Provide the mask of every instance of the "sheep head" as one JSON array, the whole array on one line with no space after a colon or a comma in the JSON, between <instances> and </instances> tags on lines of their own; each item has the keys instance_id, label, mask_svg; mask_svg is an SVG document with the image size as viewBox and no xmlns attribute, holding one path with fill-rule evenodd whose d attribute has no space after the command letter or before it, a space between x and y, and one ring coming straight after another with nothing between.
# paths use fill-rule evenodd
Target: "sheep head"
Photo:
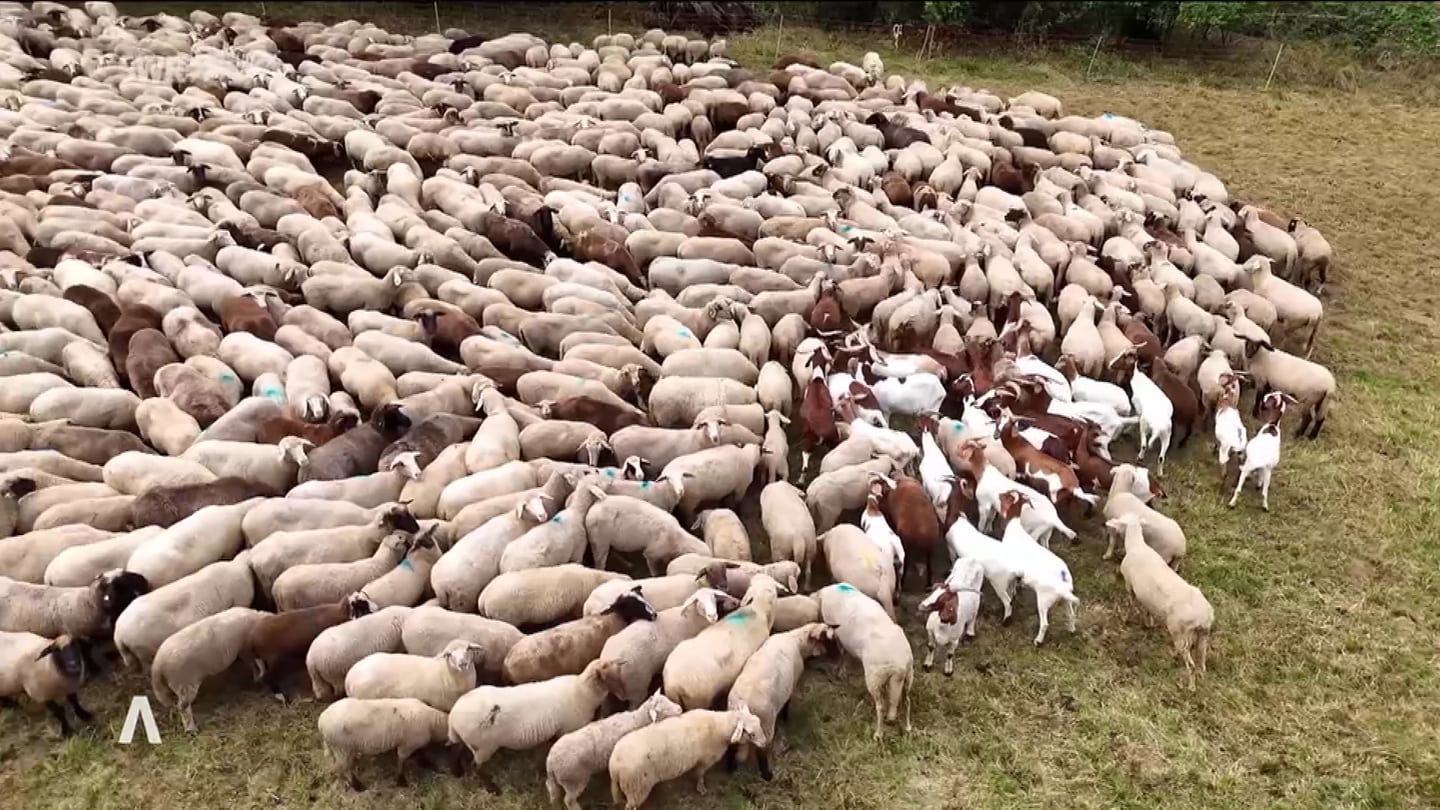
<instances>
[{"instance_id":1,"label":"sheep head","mask_svg":"<svg viewBox=\"0 0 1440 810\"><path fill-rule=\"evenodd\" d=\"M407 451L396 455L391 461L388 468L391 472L397 470L406 478L412 481L418 480L421 474L421 470L418 464L419 453L415 451Z\"/></svg>"},{"instance_id":2,"label":"sheep head","mask_svg":"<svg viewBox=\"0 0 1440 810\"><path fill-rule=\"evenodd\" d=\"M297 466L303 466L308 462L307 451L315 446L311 441L295 436L288 436L281 439L277 446L279 457L282 461L287 460L293 461Z\"/></svg>"}]
</instances>

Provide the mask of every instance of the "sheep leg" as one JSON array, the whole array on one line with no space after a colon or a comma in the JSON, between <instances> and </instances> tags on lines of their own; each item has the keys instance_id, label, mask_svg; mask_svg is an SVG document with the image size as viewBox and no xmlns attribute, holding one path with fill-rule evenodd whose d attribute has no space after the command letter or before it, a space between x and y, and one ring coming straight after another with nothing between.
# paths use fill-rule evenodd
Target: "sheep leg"
<instances>
[{"instance_id":1,"label":"sheep leg","mask_svg":"<svg viewBox=\"0 0 1440 810\"><path fill-rule=\"evenodd\" d=\"M365 791L366 787L358 778L355 774L353 768L353 764L348 757L337 757L336 767L337 771L344 782L353 790L357 792Z\"/></svg>"},{"instance_id":2,"label":"sheep leg","mask_svg":"<svg viewBox=\"0 0 1440 810\"><path fill-rule=\"evenodd\" d=\"M565 806L568 810L581 810L581 806L578 800L580 792L567 785L563 799Z\"/></svg>"},{"instance_id":3,"label":"sheep leg","mask_svg":"<svg viewBox=\"0 0 1440 810\"><path fill-rule=\"evenodd\" d=\"M1048 615L1049 609L1054 605L1055 597L1048 595L1042 595L1037 592L1037 609L1039 621L1039 626L1037 634L1034 640L1036 646L1042 645L1047 635L1049 626Z\"/></svg>"},{"instance_id":4,"label":"sheep leg","mask_svg":"<svg viewBox=\"0 0 1440 810\"><path fill-rule=\"evenodd\" d=\"M62 738L67 738L72 735L73 730L68 721L64 705L56 701L48 701L44 704L48 710L57 720L59 724L60 732Z\"/></svg>"},{"instance_id":5,"label":"sheep leg","mask_svg":"<svg viewBox=\"0 0 1440 810\"><path fill-rule=\"evenodd\" d=\"M1267 385L1261 385L1256 390L1254 394L1254 399L1252 405L1252 418L1259 418L1260 405L1263 401L1264 397L1270 393L1270 387Z\"/></svg>"},{"instance_id":6,"label":"sheep leg","mask_svg":"<svg viewBox=\"0 0 1440 810\"><path fill-rule=\"evenodd\" d=\"M883 735L884 709L884 702L878 688L872 692L872 699L874 700L876 713L876 723L874 732L872 738L876 741L880 740Z\"/></svg>"},{"instance_id":7,"label":"sheep leg","mask_svg":"<svg viewBox=\"0 0 1440 810\"><path fill-rule=\"evenodd\" d=\"M1304 438L1311 422L1311 413L1307 410L1301 414L1299 425L1294 435L1296 439Z\"/></svg>"},{"instance_id":8,"label":"sheep leg","mask_svg":"<svg viewBox=\"0 0 1440 810\"><path fill-rule=\"evenodd\" d=\"M410 752L403 749L397 749L396 756L396 775L395 782L398 787L408 787L409 783L406 774L406 766L408 762Z\"/></svg>"},{"instance_id":9,"label":"sheep leg","mask_svg":"<svg viewBox=\"0 0 1440 810\"><path fill-rule=\"evenodd\" d=\"M727 773L733 773L737 771L739 766L739 755L742 751L743 744L732 744L727 747L724 756L724 765Z\"/></svg>"},{"instance_id":10,"label":"sheep leg","mask_svg":"<svg viewBox=\"0 0 1440 810\"><path fill-rule=\"evenodd\" d=\"M1325 415L1317 415L1314 420L1308 437L1313 440L1317 438L1325 419Z\"/></svg>"},{"instance_id":11,"label":"sheep leg","mask_svg":"<svg viewBox=\"0 0 1440 810\"><path fill-rule=\"evenodd\" d=\"M1192 634L1188 630L1175 639L1174 643L1177 651L1183 660L1186 666L1188 681L1188 688L1193 691L1195 687L1195 674L1196 664L1192 656L1191 649Z\"/></svg>"},{"instance_id":12,"label":"sheep leg","mask_svg":"<svg viewBox=\"0 0 1440 810\"><path fill-rule=\"evenodd\" d=\"M192 709L193 698L188 699L181 696L178 702L184 728L188 733L194 734L198 732L198 727L194 719Z\"/></svg>"},{"instance_id":13,"label":"sheep leg","mask_svg":"<svg viewBox=\"0 0 1440 810\"><path fill-rule=\"evenodd\" d=\"M1272 468L1263 468L1258 471L1259 483L1262 499L1262 509L1267 512L1269 511L1268 496L1272 473Z\"/></svg>"},{"instance_id":14,"label":"sheep leg","mask_svg":"<svg viewBox=\"0 0 1440 810\"><path fill-rule=\"evenodd\" d=\"M1239 479L1231 498L1227 505L1232 508L1236 505L1237 500L1246 480L1252 470L1247 467L1242 467L1239 473Z\"/></svg>"},{"instance_id":15,"label":"sheep leg","mask_svg":"<svg viewBox=\"0 0 1440 810\"><path fill-rule=\"evenodd\" d=\"M710 767L705 764L701 764L692 770L692 774L695 778L696 786L696 793L702 795L706 795L705 777Z\"/></svg>"},{"instance_id":16,"label":"sheep leg","mask_svg":"<svg viewBox=\"0 0 1440 810\"><path fill-rule=\"evenodd\" d=\"M758 768L762 779L768 782L773 780L773 773L770 766L768 748L757 748L756 751Z\"/></svg>"},{"instance_id":17,"label":"sheep leg","mask_svg":"<svg viewBox=\"0 0 1440 810\"><path fill-rule=\"evenodd\" d=\"M84 708L80 703L77 694L72 694L67 696L67 702L73 710L78 720L84 723L90 723L95 719L94 714Z\"/></svg>"},{"instance_id":18,"label":"sheep leg","mask_svg":"<svg viewBox=\"0 0 1440 810\"><path fill-rule=\"evenodd\" d=\"M1200 635L1197 643L1198 649L1198 667L1201 674L1204 675L1207 669L1207 661L1209 649L1209 641L1208 632Z\"/></svg>"}]
</instances>

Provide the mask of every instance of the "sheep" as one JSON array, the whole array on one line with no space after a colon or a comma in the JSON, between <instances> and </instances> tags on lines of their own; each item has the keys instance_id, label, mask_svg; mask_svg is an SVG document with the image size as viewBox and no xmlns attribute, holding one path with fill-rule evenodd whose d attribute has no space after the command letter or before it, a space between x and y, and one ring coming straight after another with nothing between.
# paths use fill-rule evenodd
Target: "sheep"
<instances>
[{"instance_id":1,"label":"sheep","mask_svg":"<svg viewBox=\"0 0 1440 810\"><path fill-rule=\"evenodd\" d=\"M337 773L348 786L357 791L365 789L354 772L356 757L382 755L393 751L397 758L397 785L406 786L405 768L410 756L428 746L446 744L449 731L449 719L447 714L413 698L352 699L347 697L330 705L320 714L317 723L325 749L334 761Z\"/></svg>"},{"instance_id":2,"label":"sheep","mask_svg":"<svg viewBox=\"0 0 1440 810\"><path fill-rule=\"evenodd\" d=\"M700 421L698 417L693 426L684 428L660 428L638 425L626 427L614 432L609 439L612 451L617 460L634 456L642 458L653 467L663 468L676 458L694 453L707 448L724 444L760 444L762 439L743 426L734 424L723 418Z\"/></svg>"},{"instance_id":3,"label":"sheep","mask_svg":"<svg viewBox=\"0 0 1440 810\"><path fill-rule=\"evenodd\" d=\"M296 437L285 437L277 446L238 441L197 441L181 454L181 458L199 463L221 478L239 478L278 494L293 486L300 467L308 460L305 449L312 446L310 442Z\"/></svg>"},{"instance_id":4,"label":"sheep","mask_svg":"<svg viewBox=\"0 0 1440 810\"><path fill-rule=\"evenodd\" d=\"M757 753L757 762L762 778L768 781L773 779L768 752L775 741L777 717L785 714L804 669L806 659L838 651L834 628L817 622L771 636L747 661L726 699L729 711L750 710L761 720L761 742L750 743ZM739 752L742 758L748 749L742 747Z\"/></svg>"},{"instance_id":5,"label":"sheep","mask_svg":"<svg viewBox=\"0 0 1440 810\"><path fill-rule=\"evenodd\" d=\"M108 634L116 619L133 600L148 590L149 586L139 575L124 570L110 570L95 576L82 586L64 587L31 584L0 577L0 595L4 600L4 607L0 611L0 631L28 632L52 638L64 635L84 639L100 639Z\"/></svg>"},{"instance_id":6,"label":"sheep","mask_svg":"<svg viewBox=\"0 0 1440 810\"><path fill-rule=\"evenodd\" d=\"M1113 468L1110 490L1102 511L1108 521L1130 514L1140 517L1146 540L1167 564L1178 570L1187 548L1187 541L1183 530L1177 522L1145 504L1134 493L1138 470L1133 465L1123 464ZM1102 559L1111 559L1116 543L1116 533L1109 533L1107 548Z\"/></svg>"},{"instance_id":7,"label":"sheep","mask_svg":"<svg viewBox=\"0 0 1440 810\"><path fill-rule=\"evenodd\" d=\"M500 749L521 750L531 748L581 728L590 722L607 695L604 676L606 664L595 660L579 674L563 675L548 680L508 687L481 686L461 697L449 712L449 740L466 744L479 770ZM483 770L478 773L483 781L494 790L493 780Z\"/></svg>"},{"instance_id":8,"label":"sheep","mask_svg":"<svg viewBox=\"0 0 1440 810\"><path fill-rule=\"evenodd\" d=\"M500 557L499 571L505 573L566 563L579 563L583 557L586 546L586 516L593 506L607 496L599 487L583 483L575 488L564 508L545 522L532 528L506 546Z\"/></svg>"},{"instance_id":9,"label":"sheep","mask_svg":"<svg viewBox=\"0 0 1440 810\"><path fill-rule=\"evenodd\" d=\"M415 698L440 711L450 712L460 697L476 688L478 664L484 654L478 645L465 641L452 641L439 655L427 657L395 653L375 652L355 663L345 676L344 691L348 697L366 699L391 698Z\"/></svg>"},{"instance_id":10,"label":"sheep","mask_svg":"<svg viewBox=\"0 0 1440 810\"><path fill-rule=\"evenodd\" d=\"M1292 280L1304 289L1313 291L1316 296L1321 293L1328 279L1330 268L1334 260L1332 247L1320 232L1298 217L1293 217L1288 224L1287 230L1296 243L1297 259Z\"/></svg>"},{"instance_id":11,"label":"sheep","mask_svg":"<svg viewBox=\"0 0 1440 810\"><path fill-rule=\"evenodd\" d=\"M769 635L773 619L773 608L778 595L779 584L769 576L760 575L753 578L739 609L728 615L723 621L708 627L692 638L680 642L665 663L662 673L665 694L686 709L710 707L733 683L747 660Z\"/></svg>"},{"instance_id":12,"label":"sheep","mask_svg":"<svg viewBox=\"0 0 1440 810\"><path fill-rule=\"evenodd\" d=\"M561 736L552 746L546 758L546 788L552 804L563 798L567 810L580 810L579 797L595 772L607 768L614 746L630 733L660 721L680 716L682 709L659 692L628 712L618 713Z\"/></svg>"},{"instance_id":13,"label":"sheep","mask_svg":"<svg viewBox=\"0 0 1440 810\"><path fill-rule=\"evenodd\" d=\"M482 616L506 622L517 627L545 624L579 616L586 598L598 585L611 580L629 578L622 574L595 570L576 564L566 564L552 567L511 572L498 576L483 589L478 601L478 611Z\"/></svg>"},{"instance_id":14,"label":"sheep","mask_svg":"<svg viewBox=\"0 0 1440 810\"><path fill-rule=\"evenodd\" d=\"M1164 620L1176 651L1185 662L1189 686L1193 690L1195 686L1195 673L1205 674L1211 633L1214 620L1213 609L1200 590L1186 582L1166 564L1145 542L1139 516L1126 515L1107 521L1107 528L1123 533L1126 553L1121 565L1121 573L1135 598L1151 616Z\"/></svg>"},{"instance_id":15,"label":"sheep","mask_svg":"<svg viewBox=\"0 0 1440 810\"><path fill-rule=\"evenodd\" d=\"M920 611L929 613L926 624L928 643L928 650L922 666L928 671L932 667L937 646L946 650L944 673L947 677L952 676L954 655L959 642L966 636L975 637L974 628L979 609L980 587L985 572L980 564L972 559L957 560L955 568L946 582L938 585L931 595L921 602Z\"/></svg>"},{"instance_id":16,"label":"sheep","mask_svg":"<svg viewBox=\"0 0 1440 810\"><path fill-rule=\"evenodd\" d=\"M833 577L848 583L880 604L888 616L894 617L894 602L898 587L897 569L901 567L897 537L893 539L896 547L877 548L877 544L867 532L853 525L841 524L830 529L818 539Z\"/></svg>"},{"instance_id":17,"label":"sheep","mask_svg":"<svg viewBox=\"0 0 1440 810\"><path fill-rule=\"evenodd\" d=\"M84 427L129 430L136 428L135 413L141 401L134 393L122 389L80 388L56 388L41 393L31 401L28 412L33 421L49 421L57 419L68 419L72 425Z\"/></svg>"},{"instance_id":18,"label":"sheep","mask_svg":"<svg viewBox=\"0 0 1440 810\"><path fill-rule=\"evenodd\" d=\"M639 499L621 495L603 498L585 513L583 528L596 566L603 568L611 551L643 552L649 570L654 575L678 555L689 553L710 554L710 548L705 542L685 531L677 520L665 511Z\"/></svg>"},{"instance_id":19,"label":"sheep","mask_svg":"<svg viewBox=\"0 0 1440 810\"><path fill-rule=\"evenodd\" d=\"M1277 391L1289 395L1301 410L1300 423L1295 434L1298 439L1308 434L1311 439L1317 438L1335 398L1336 386L1334 375L1326 368L1316 363L1252 341L1245 341L1247 368L1256 390L1252 415L1258 415L1261 403L1268 394Z\"/></svg>"},{"instance_id":20,"label":"sheep","mask_svg":"<svg viewBox=\"0 0 1440 810\"><path fill-rule=\"evenodd\" d=\"M402 623L412 611L410 607L393 606L322 631L311 644L306 655L306 668L311 680L313 692L317 700L329 701L344 693L344 684L347 673L358 662L374 652L399 652L402 648Z\"/></svg>"},{"instance_id":21,"label":"sheep","mask_svg":"<svg viewBox=\"0 0 1440 810\"><path fill-rule=\"evenodd\" d=\"M375 601L362 592L347 596L337 603L281 612L277 614L265 614L250 627L244 642L245 657L253 663L257 678L266 684L277 699L283 702L287 699L280 678L284 666L307 651L318 635L333 626L374 613L379 607Z\"/></svg>"},{"instance_id":22,"label":"sheep","mask_svg":"<svg viewBox=\"0 0 1440 810\"><path fill-rule=\"evenodd\" d=\"M80 643L66 635L51 639L31 633L0 632L0 699L8 701L23 693L37 703L43 704L58 721L62 739L74 733L60 699L64 698L81 723L91 722L94 716L79 703L78 693L85 674L85 659Z\"/></svg>"},{"instance_id":23,"label":"sheep","mask_svg":"<svg viewBox=\"0 0 1440 810\"><path fill-rule=\"evenodd\" d=\"M639 593L639 586L632 586L631 590L622 593L602 612L586 616L525 637L512 646L504 661L504 675L507 682L516 684L539 681L566 674L578 674L592 661L598 659L607 640L633 622L655 620L656 612Z\"/></svg>"},{"instance_id":24,"label":"sheep","mask_svg":"<svg viewBox=\"0 0 1440 810\"><path fill-rule=\"evenodd\" d=\"M910 732L911 690L914 676L913 656L903 632L883 610L879 604L847 583L841 582L821 589L817 594L824 623L835 627L835 636L846 651L860 660L864 668L866 687L876 707L876 721L873 739L880 740L885 722L896 723L900 704L904 700L906 712L905 731Z\"/></svg>"},{"instance_id":25,"label":"sheep","mask_svg":"<svg viewBox=\"0 0 1440 810\"><path fill-rule=\"evenodd\" d=\"M45 569L44 580L45 585L61 587L75 587L89 584L97 577L112 570L122 568L134 550L163 531L159 526L147 526L139 529L90 544L68 548L56 556Z\"/></svg>"},{"instance_id":26,"label":"sheep","mask_svg":"<svg viewBox=\"0 0 1440 810\"><path fill-rule=\"evenodd\" d=\"M504 549L532 527L549 519L548 512L538 495L518 502L515 508L493 518L461 537L431 569L431 585L440 604L452 610L469 612L475 608L480 593L499 573L500 556Z\"/></svg>"},{"instance_id":27,"label":"sheep","mask_svg":"<svg viewBox=\"0 0 1440 810\"><path fill-rule=\"evenodd\" d=\"M149 666L160 646L169 636L205 617L217 614L229 608L250 606L254 602L255 587L247 560L248 552L243 552L233 560L210 564L196 573L149 592L135 599L115 621L114 642L126 666L143 670Z\"/></svg>"},{"instance_id":28,"label":"sheep","mask_svg":"<svg viewBox=\"0 0 1440 810\"><path fill-rule=\"evenodd\" d=\"M193 734L199 731L191 708L204 681L229 669L246 649L246 641L252 629L266 614L248 607L232 607L219 613L203 618L171 635L160 644L151 665L151 685L157 699L162 705L175 705L181 717L185 730Z\"/></svg>"},{"instance_id":29,"label":"sheep","mask_svg":"<svg viewBox=\"0 0 1440 810\"><path fill-rule=\"evenodd\" d=\"M835 525L843 512L863 507L868 496L872 474L889 474L896 463L887 456L882 456L859 464L820 474L807 486L805 498L807 506L812 514L816 531L822 532L827 531Z\"/></svg>"},{"instance_id":30,"label":"sheep","mask_svg":"<svg viewBox=\"0 0 1440 810\"><path fill-rule=\"evenodd\" d=\"M743 524L738 515L728 509L712 509L701 512L698 516L694 528L700 529L711 554L717 557L743 561L750 561L750 540Z\"/></svg>"},{"instance_id":31,"label":"sheep","mask_svg":"<svg viewBox=\"0 0 1440 810\"><path fill-rule=\"evenodd\" d=\"M404 534L397 533L386 536L371 557L352 562L304 563L287 568L274 579L270 591L279 610L290 610L333 602L375 580L401 563L412 545L412 538Z\"/></svg>"},{"instance_id":32,"label":"sheep","mask_svg":"<svg viewBox=\"0 0 1440 810\"><path fill-rule=\"evenodd\" d=\"M23 582L40 583L49 564L62 552L67 549L99 542L113 536L112 532L103 531L84 524L70 524L13 536L0 543L0 575Z\"/></svg>"},{"instance_id":33,"label":"sheep","mask_svg":"<svg viewBox=\"0 0 1440 810\"><path fill-rule=\"evenodd\" d=\"M674 718L663 720L630 733L617 743L609 761L612 798L615 803L625 800L625 810L638 810L657 784L689 774L696 776L696 792L704 794L704 774L724 756L730 746L750 744L760 747L768 743L759 718L744 707L731 711L692 710Z\"/></svg>"},{"instance_id":34,"label":"sheep","mask_svg":"<svg viewBox=\"0 0 1440 810\"><path fill-rule=\"evenodd\" d=\"M817 550L815 522L805 502L804 495L795 487L782 480L768 485L762 489L759 500L762 524L769 539L771 560L788 560L799 564L803 572L804 589L810 589L811 573Z\"/></svg>"},{"instance_id":35,"label":"sheep","mask_svg":"<svg viewBox=\"0 0 1440 810\"><path fill-rule=\"evenodd\" d=\"M692 377L662 377L650 392L649 405L650 416L659 427L682 427L692 425L705 408L720 405L744 405L755 404L757 400L755 390L748 385L732 379Z\"/></svg>"},{"instance_id":36,"label":"sheep","mask_svg":"<svg viewBox=\"0 0 1440 810\"><path fill-rule=\"evenodd\" d=\"M720 446L699 451L673 460L662 469L659 478L684 481L684 488L678 507L685 518L692 518L699 506L728 497L738 502L750 487L763 449L757 445L741 446Z\"/></svg>"},{"instance_id":37,"label":"sheep","mask_svg":"<svg viewBox=\"0 0 1440 810\"><path fill-rule=\"evenodd\" d=\"M216 476L203 466L189 461L159 457L144 452L131 451L115 455L101 467L105 483L121 494L138 495L154 487L204 483L216 480Z\"/></svg>"}]
</instances>

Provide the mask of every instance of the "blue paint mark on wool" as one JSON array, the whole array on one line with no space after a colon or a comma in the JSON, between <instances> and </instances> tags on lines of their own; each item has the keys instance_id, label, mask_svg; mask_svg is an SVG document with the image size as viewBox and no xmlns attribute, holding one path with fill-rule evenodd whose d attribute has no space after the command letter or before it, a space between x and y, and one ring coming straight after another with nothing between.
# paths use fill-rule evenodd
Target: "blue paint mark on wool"
<instances>
[{"instance_id":1,"label":"blue paint mark on wool","mask_svg":"<svg viewBox=\"0 0 1440 810\"><path fill-rule=\"evenodd\" d=\"M406 570L413 570L413 566L409 558L405 558L400 562L399 566Z\"/></svg>"}]
</instances>

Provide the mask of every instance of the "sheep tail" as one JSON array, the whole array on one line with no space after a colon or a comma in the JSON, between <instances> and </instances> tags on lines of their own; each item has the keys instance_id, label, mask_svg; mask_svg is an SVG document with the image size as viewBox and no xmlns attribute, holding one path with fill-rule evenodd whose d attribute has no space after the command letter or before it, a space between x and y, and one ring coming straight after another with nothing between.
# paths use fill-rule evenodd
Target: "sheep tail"
<instances>
[{"instance_id":1,"label":"sheep tail","mask_svg":"<svg viewBox=\"0 0 1440 810\"><path fill-rule=\"evenodd\" d=\"M547 774L545 785L548 796L551 804L560 804L562 789L558 782L552 774Z\"/></svg>"},{"instance_id":2,"label":"sheep tail","mask_svg":"<svg viewBox=\"0 0 1440 810\"><path fill-rule=\"evenodd\" d=\"M152 665L151 676L151 686L156 698L162 705L173 705L178 702L178 697L174 691L170 689L166 680L163 669Z\"/></svg>"}]
</instances>

